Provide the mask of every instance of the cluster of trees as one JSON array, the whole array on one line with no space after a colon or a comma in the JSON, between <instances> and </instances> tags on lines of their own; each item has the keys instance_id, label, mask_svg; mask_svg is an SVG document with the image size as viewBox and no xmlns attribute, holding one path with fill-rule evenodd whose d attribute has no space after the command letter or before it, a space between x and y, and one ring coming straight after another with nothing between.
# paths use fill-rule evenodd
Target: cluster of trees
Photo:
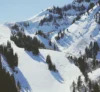
<instances>
[{"instance_id":1,"label":"cluster of trees","mask_svg":"<svg viewBox=\"0 0 100 92\"><path fill-rule=\"evenodd\" d=\"M77 0L78 3L80 3L84 1L86 2L90 2L90 0Z\"/></svg>"},{"instance_id":2,"label":"cluster of trees","mask_svg":"<svg viewBox=\"0 0 100 92\"><path fill-rule=\"evenodd\" d=\"M42 33L44 32L40 30L36 32L36 35L39 35L47 39L49 37L47 36L48 34L47 35L44 33ZM56 45L51 42L52 41L48 39L48 42L49 46L53 46L53 49L56 50L57 50L57 49Z\"/></svg>"},{"instance_id":3,"label":"cluster of trees","mask_svg":"<svg viewBox=\"0 0 100 92\"><path fill-rule=\"evenodd\" d=\"M77 7L73 6L73 9L80 11L83 11L87 8L83 5L79 6L81 7Z\"/></svg>"},{"instance_id":4,"label":"cluster of trees","mask_svg":"<svg viewBox=\"0 0 100 92\"><path fill-rule=\"evenodd\" d=\"M23 26L27 28L29 26L29 22L27 21L23 23Z\"/></svg>"},{"instance_id":5,"label":"cluster of trees","mask_svg":"<svg viewBox=\"0 0 100 92\"><path fill-rule=\"evenodd\" d=\"M87 75L87 74L90 70L90 68L87 62L86 63L86 58L85 60L84 56L82 56L78 58L70 56L68 58L71 62L72 60L71 64L73 62L80 70L86 79Z\"/></svg>"},{"instance_id":6,"label":"cluster of trees","mask_svg":"<svg viewBox=\"0 0 100 92\"><path fill-rule=\"evenodd\" d=\"M18 84L16 84L15 80L13 75L12 75L7 72L6 71L3 67L1 62L2 60L1 59L1 55L0 58L0 92L20 92L21 87L18 81ZM11 58L12 58L12 57L11 56Z\"/></svg>"},{"instance_id":7,"label":"cluster of trees","mask_svg":"<svg viewBox=\"0 0 100 92\"><path fill-rule=\"evenodd\" d=\"M76 20L77 22L80 18L79 14L73 21L72 23L75 23Z\"/></svg>"},{"instance_id":8,"label":"cluster of trees","mask_svg":"<svg viewBox=\"0 0 100 92\"><path fill-rule=\"evenodd\" d=\"M52 13L60 15L61 17L62 18L64 14L63 15L64 12L62 11L67 11L71 9L74 9L78 11L84 11L86 9L84 5L78 6L78 7L73 4L71 4L73 5L69 4L67 5L66 5L63 7L62 8L58 7L53 7L53 9L48 9L49 12ZM76 2L82 2L84 0L79 0Z\"/></svg>"},{"instance_id":9,"label":"cluster of trees","mask_svg":"<svg viewBox=\"0 0 100 92\"><path fill-rule=\"evenodd\" d=\"M100 24L100 12L97 12L95 16L96 22ZM100 7L100 0L98 0L98 3Z\"/></svg>"},{"instance_id":10,"label":"cluster of trees","mask_svg":"<svg viewBox=\"0 0 100 92\"><path fill-rule=\"evenodd\" d=\"M59 33L58 31L58 35L54 38L57 40L59 40L64 37L65 33L64 31L60 31Z\"/></svg>"},{"instance_id":11,"label":"cluster of trees","mask_svg":"<svg viewBox=\"0 0 100 92\"><path fill-rule=\"evenodd\" d=\"M92 71L100 67L100 62L95 58L86 58L86 56L85 55L81 56L82 57L71 59L74 60L75 65L78 66L81 71L86 78L86 75L87 73Z\"/></svg>"},{"instance_id":12,"label":"cluster of trees","mask_svg":"<svg viewBox=\"0 0 100 92\"><path fill-rule=\"evenodd\" d=\"M79 3L80 3L84 1L89 3L91 0L75 0Z\"/></svg>"},{"instance_id":13,"label":"cluster of trees","mask_svg":"<svg viewBox=\"0 0 100 92\"><path fill-rule=\"evenodd\" d=\"M69 5L67 5L63 7L62 8L63 11L67 11L71 9L73 9L77 11L81 11L81 12L85 10L87 8L82 4L81 6L77 6L74 4L71 5L70 3ZM83 0L77 0L78 4L79 3L83 2Z\"/></svg>"},{"instance_id":14,"label":"cluster of trees","mask_svg":"<svg viewBox=\"0 0 100 92\"><path fill-rule=\"evenodd\" d=\"M100 0L98 0L98 4L100 5Z\"/></svg>"},{"instance_id":15,"label":"cluster of trees","mask_svg":"<svg viewBox=\"0 0 100 92\"><path fill-rule=\"evenodd\" d=\"M20 31L24 31L24 26L26 29L29 25L29 23L30 22L26 21L22 23L16 23L13 25L11 27L12 30Z\"/></svg>"},{"instance_id":16,"label":"cluster of trees","mask_svg":"<svg viewBox=\"0 0 100 92\"><path fill-rule=\"evenodd\" d=\"M22 24L16 24L18 23L15 24L12 26L11 27L12 30L16 30L17 32L22 31L20 32L24 32L24 30L23 26L20 25ZM15 31L12 31L13 34Z\"/></svg>"},{"instance_id":17,"label":"cluster of trees","mask_svg":"<svg viewBox=\"0 0 100 92\"><path fill-rule=\"evenodd\" d=\"M90 3L89 8L90 9L91 9L96 5L94 3Z\"/></svg>"},{"instance_id":18,"label":"cluster of trees","mask_svg":"<svg viewBox=\"0 0 100 92\"><path fill-rule=\"evenodd\" d=\"M75 0L79 3L80 3L84 1L85 0Z\"/></svg>"},{"instance_id":19,"label":"cluster of trees","mask_svg":"<svg viewBox=\"0 0 100 92\"><path fill-rule=\"evenodd\" d=\"M63 15L61 14L57 16L53 16L51 13L49 16L42 19L39 24L41 27L44 23L48 22L52 22L56 23L56 19L62 19L63 17Z\"/></svg>"},{"instance_id":20,"label":"cluster of trees","mask_svg":"<svg viewBox=\"0 0 100 92\"><path fill-rule=\"evenodd\" d=\"M14 30L19 31L19 26L16 24L15 23L12 27L11 25L11 29Z\"/></svg>"},{"instance_id":21,"label":"cluster of trees","mask_svg":"<svg viewBox=\"0 0 100 92\"><path fill-rule=\"evenodd\" d=\"M84 14L84 13L86 9L86 7L82 4L81 6L77 6L73 4L71 5L70 3L69 5L65 5L65 6L61 8L59 7L53 7L52 9L48 9L49 12L52 13L60 15L59 18L60 19L61 19L68 14L63 11L69 11L67 10L73 9L77 11L80 11L79 15L78 13L77 16L73 21L73 23L78 20L79 20L81 15ZM52 19L53 21L53 16L51 15L47 18L43 18L45 19L41 20L40 24L43 25L44 22L51 22ZM87 10L88 14L89 12L89 10L93 8L95 4L92 2L91 2ZM84 1L86 2L90 2L90 0L75 0L79 3L80 3ZM99 1L98 3L100 3Z\"/></svg>"},{"instance_id":22,"label":"cluster of trees","mask_svg":"<svg viewBox=\"0 0 100 92\"><path fill-rule=\"evenodd\" d=\"M85 52L86 56L85 54L86 58L94 58L95 59L98 52L100 48L99 47L98 43L96 42L91 42L89 46L90 47L86 47Z\"/></svg>"},{"instance_id":23,"label":"cluster of trees","mask_svg":"<svg viewBox=\"0 0 100 92\"><path fill-rule=\"evenodd\" d=\"M88 7L87 12L89 15L89 10L90 10L91 8L92 10L95 5L95 3L91 2L89 6ZM100 6L100 0L98 0L97 4L99 4ZM87 0L87 1L88 1L89 0ZM89 1L90 3L90 0Z\"/></svg>"},{"instance_id":24,"label":"cluster of trees","mask_svg":"<svg viewBox=\"0 0 100 92\"><path fill-rule=\"evenodd\" d=\"M56 66L52 63L50 55L47 55L46 62L48 65L49 70L52 71L57 72Z\"/></svg>"},{"instance_id":25,"label":"cluster of trees","mask_svg":"<svg viewBox=\"0 0 100 92\"><path fill-rule=\"evenodd\" d=\"M58 7L53 7L53 9L48 11L51 12L55 14L63 15L63 11L67 11L71 9L75 9L80 7L76 7L75 5L67 4L69 5L66 5L63 7L62 8Z\"/></svg>"},{"instance_id":26,"label":"cluster of trees","mask_svg":"<svg viewBox=\"0 0 100 92\"><path fill-rule=\"evenodd\" d=\"M2 45L0 45L0 54L4 55L7 61L7 62L12 69L13 69L18 66L18 57L16 52L14 55L13 48L12 49L11 44L8 40L7 45L8 46Z\"/></svg>"},{"instance_id":27,"label":"cluster of trees","mask_svg":"<svg viewBox=\"0 0 100 92\"><path fill-rule=\"evenodd\" d=\"M67 4L69 5L65 5L64 7L61 8L65 11L67 11L72 8L71 4Z\"/></svg>"},{"instance_id":28,"label":"cluster of trees","mask_svg":"<svg viewBox=\"0 0 100 92\"><path fill-rule=\"evenodd\" d=\"M49 46L52 46L54 50L58 50L57 46L53 43L52 44L51 40L48 41Z\"/></svg>"},{"instance_id":29,"label":"cluster of trees","mask_svg":"<svg viewBox=\"0 0 100 92\"><path fill-rule=\"evenodd\" d=\"M25 22L21 23L16 23L10 27L12 31L12 33L15 33L16 30L18 33L19 31L24 32L24 27L28 28L27 27L29 26L29 22ZM14 29L15 31L13 31Z\"/></svg>"},{"instance_id":30,"label":"cluster of trees","mask_svg":"<svg viewBox=\"0 0 100 92\"><path fill-rule=\"evenodd\" d=\"M83 11L86 10L86 7L83 5L79 7L77 7L74 5L72 5L72 8L79 11ZM89 15L89 10L91 9L96 5L92 2L91 2L88 7L87 12ZM75 23L75 21L79 20L81 16L83 13L79 13L81 14L78 14L76 18L74 19L72 23ZM84 0L79 0L76 1L79 3L83 2ZM100 16L98 16L99 22L97 23L100 23ZM90 2L90 0L85 0L86 1L86 2ZM100 4L100 0L98 2L99 6ZM100 15L100 14L99 13L99 15ZM97 17L96 16L96 18L97 18Z\"/></svg>"},{"instance_id":31,"label":"cluster of trees","mask_svg":"<svg viewBox=\"0 0 100 92\"><path fill-rule=\"evenodd\" d=\"M62 15L62 8L53 6L53 9L48 9L48 11L55 14Z\"/></svg>"},{"instance_id":32,"label":"cluster of trees","mask_svg":"<svg viewBox=\"0 0 100 92\"><path fill-rule=\"evenodd\" d=\"M47 38L47 36L44 32L43 34L43 31L39 30L36 32L36 35L39 35L45 38Z\"/></svg>"},{"instance_id":33,"label":"cluster of trees","mask_svg":"<svg viewBox=\"0 0 100 92\"><path fill-rule=\"evenodd\" d=\"M23 33L21 32L17 32L17 34L16 35L12 35L11 38L11 40L15 42L15 43L18 47L23 48L28 51L32 51L34 53L32 54L38 55L39 53L39 48L45 48L44 44L39 41L36 37L33 38L29 36L27 36Z\"/></svg>"},{"instance_id":34,"label":"cluster of trees","mask_svg":"<svg viewBox=\"0 0 100 92\"><path fill-rule=\"evenodd\" d=\"M87 12L89 13L89 10L93 8L95 5L95 3L91 2L88 8ZM100 5L100 0L98 0L97 5ZM90 0L86 0L84 1L90 2Z\"/></svg>"},{"instance_id":35,"label":"cluster of trees","mask_svg":"<svg viewBox=\"0 0 100 92\"><path fill-rule=\"evenodd\" d=\"M88 65L84 58L85 57L79 57L76 61L76 63L80 70L83 74L85 76L86 76L88 68Z\"/></svg>"},{"instance_id":36,"label":"cluster of trees","mask_svg":"<svg viewBox=\"0 0 100 92\"><path fill-rule=\"evenodd\" d=\"M90 0L85 0L86 2L90 2Z\"/></svg>"},{"instance_id":37,"label":"cluster of trees","mask_svg":"<svg viewBox=\"0 0 100 92\"><path fill-rule=\"evenodd\" d=\"M96 57L99 50L100 49L97 42L91 42L89 46L90 47L86 47L85 52L85 54L80 56L79 58L74 57L70 56L68 58L75 63L75 65L79 67L80 71L82 72L86 79L87 75L87 73L90 72L95 69L99 67L100 67L100 64L98 60L96 60ZM90 59L89 58L91 58L91 62ZM88 62L88 60L89 60L89 61Z\"/></svg>"},{"instance_id":38,"label":"cluster of trees","mask_svg":"<svg viewBox=\"0 0 100 92\"><path fill-rule=\"evenodd\" d=\"M52 46L52 43L50 39L49 42L49 46Z\"/></svg>"},{"instance_id":39,"label":"cluster of trees","mask_svg":"<svg viewBox=\"0 0 100 92\"><path fill-rule=\"evenodd\" d=\"M53 20L53 16L52 15L48 15L50 16L44 18L41 20L39 25L41 25L41 26L46 22L51 22Z\"/></svg>"},{"instance_id":40,"label":"cluster of trees","mask_svg":"<svg viewBox=\"0 0 100 92\"><path fill-rule=\"evenodd\" d=\"M95 21L99 24L100 24L100 12L97 12L95 16L93 17L95 17Z\"/></svg>"},{"instance_id":41,"label":"cluster of trees","mask_svg":"<svg viewBox=\"0 0 100 92\"><path fill-rule=\"evenodd\" d=\"M81 78L81 76L79 76L76 84L74 81L72 84L72 92L78 92L76 91L81 92L100 92L100 86L98 82L95 82L91 81L88 77L88 79L85 83L85 85Z\"/></svg>"}]
</instances>

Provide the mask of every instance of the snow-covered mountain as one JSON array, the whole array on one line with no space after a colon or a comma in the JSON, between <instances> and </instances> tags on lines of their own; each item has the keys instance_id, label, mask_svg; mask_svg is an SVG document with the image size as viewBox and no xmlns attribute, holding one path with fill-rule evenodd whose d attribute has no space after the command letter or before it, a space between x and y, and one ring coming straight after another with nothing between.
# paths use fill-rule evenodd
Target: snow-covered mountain
<instances>
[{"instance_id":1,"label":"snow-covered mountain","mask_svg":"<svg viewBox=\"0 0 100 92\"><path fill-rule=\"evenodd\" d=\"M70 4L60 8L58 7L52 7L45 10L40 13L32 18L29 19L25 21L13 23L7 23L3 25L0 25L0 44L6 45L9 40L14 51L14 53L17 53L18 57L18 67L15 67L15 70L11 69L6 59L2 56L2 64L5 69L9 72L14 75L15 81L20 84L20 91L23 92L93 92L88 89L88 87L89 83L84 81L86 75L85 75L80 67L80 63L78 62L78 64L72 63L78 61L78 57L86 57L86 47L89 47L90 42L96 42L100 45L100 25L97 21L97 17L98 18L100 22L100 14L100 6L98 0L75 0ZM89 80L93 81L97 81L99 80L100 74L99 75L100 70L99 63L94 68L91 63L94 58L92 57L87 57L89 58L85 58L85 62L86 62L88 66L87 71L85 70L89 78ZM79 77L80 76L82 76L82 80L83 82L80 88L75 87L75 90L72 86L73 80L76 84ZM53 70L48 66L47 57L49 55L50 55L52 63L55 67L57 71ZM99 49L96 56L96 60L100 62L100 54ZM34 53L34 48L37 49L37 48L33 46L36 46L39 48L39 52ZM37 40L33 40L36 36ZM36 41L36 44L34 45L34 41ZM38 53L38 55L34 54ZM71 59L68 57L72 57ZM98 82L98 86L100 83ZM39 46L36 45L39 44ZM8 51L9 53L9 48ZM73 89L74 91L71 90Z\"/></svg>"},{"instance_id":2,"label":"snow-covered mountain","mask_svg":"<svg viewBox=\"0 0 100 92\"><path fill-rule=\"evenodd\" d=\"M70 92L70 86L74 79L75 81L81 73L79 69L73 64L72 65L66 57L66 54L62 52L55 51L49 50L40 49L40 54L37 56L34 55L30 52L26 51L23 49L18 47L11 41L12 46L14 50L18 55L19 61L18 68L15 69L19 72L17 74L12 71L9 67L8 65L4 65L9 72L13 73L15 77L17 83L17 81L19 81L22 88L21 91L24 92L35 92L55 92L55 91L59 92L63 91L66 92L66 90ZM9 39L10 41L10 37L11 33L8 27L4 26L5 25L0 25L1 32L0 35L1 38L0 39L1 40L0 43L6 44ZM48 67L46 63L46 56L49 55L50 55L53 63L55 64L59 72L53 72L48 70ZM74 69L76 72L76 74L74 74ZM3 62L5 62L4 60Z\"/></svg>"},{"instance_id":3,"label":"snow-covered mountain","mask_svg":"<svg viewBox=\"0 0 100 92\"><path fill-rule=\"evenodd\" d=\"M93 3L95 4L91 6L93 7L98 1L99 0L90 0L90 2L87 0L87 3L86 0L75 0L71 3L73 4L66 5L63 7L56 7L54 6L43 11L32 18L31 18L26 21L19 22L8 24L10 27L11 29L11 27L15 27L15 30L23 31L26 32L24 33L33 37L35 33L39 31L42 31L47 37L47 39L45 39L42 35L42 37L39 35L35 35L35 36L39 37L37 38L47 46L45 47L52 49L53 47L52 45L51 47L47 44L44 43L49 43L50 40L53 44L53 45L55 44L59 50L61 50L66 46L62 45L64 43L58 44L61 42L56 42L54 37L57 35L57 33L63 37L63 34L59 34L60 33L66 30L68 31L67 29L76 21L80 19L80 17L81 17L85 14L86 17L86 11L88 14L88 12L90 8L90 4ZM19 28L17 29L16 30L16 25ZM59 47L60 44L60 47L63 47L61 48L59 48ZM88 18L88 15L87 16Z\"/></svg>"}]
</instances>

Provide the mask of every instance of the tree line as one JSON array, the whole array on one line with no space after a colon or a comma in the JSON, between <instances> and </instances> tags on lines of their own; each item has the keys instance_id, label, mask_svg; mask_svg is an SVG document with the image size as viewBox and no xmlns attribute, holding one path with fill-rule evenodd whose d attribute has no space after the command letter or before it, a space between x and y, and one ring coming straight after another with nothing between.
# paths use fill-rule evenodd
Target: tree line
<instances>
[{"instance_id":1,"label":"tree line","mask_svg":"<svg viewBox=\"0 0 100 92\"><path fill-rule=\"evenodd\" d=\"M72 90L71 88L72 92L100 92L100 83L99 85L98 81L94 81L96 82L90 80L89 77L87 81L83 80L85 81L83 81L80 75L77 80L77 82L74 82L73 80L72 87L71 86Z\"/></svg>"},{"instance_id":2,"label":"tree line","mask_svg":"<svg viewBox=\"0 0 100 92\"><path fill-rule=\"evenodd\" d=\"M99 50L100 50L100 48L97 42L96 41L94 42L90 42L90 44L87 48L86 46L85 52L86 53L77 58L75 57L69 56L69 58L68 56L69 60L73 61L74 64L79 67L80 71L82 72L85 77L87 77L87 73L90 72L95 69L99 67L100 67L100 63L96 58L97 55ZM91 57L91 61L90 59Z\"/></svg>"},{"instance_id":3,"label":"tree line","mask_svg":"<svg viewBox=\"0 0 100 92\"><path fill-rule=\"evenodd\" d=\"M47 55L46 60L47 65L48 63L48 69L51 71L57 72L58 70L57 71L56 67L52 62L50 55Z\"/></svg>"},{"instance_id":4,"label":"tree line","mask_svg":"<svg viewBox=\"0 0 100 92\"><path fill-rule=\"evenodd\" d=\"M8 74L10 73L6 71L3 67L1 61L2 63L1 54L0 56L0 92L20 92L21 87L19 82L16 84L14 77L14 75L12 74ZM8 54L12 54L10 53L8 51ZM10 58L14 58L12 57L10 56ZM6 54L7 54L7 53L3 52ZM1 46L0 45L0 47L1 47ZM8 60L8 59L7 58L7 60ZM12 62L12 61L11 60L11 62Z\"/></svg>"},{"instance_id":5,"label":"tree line","mask_svg":"<svg viewBox=\"0 0 100 92\"><path fill-rule=\"evenodd\" d=\"M23 48L28 51L32 51L33 54L38 55L39 53L39 48L45 48L45 45L39 41L36 37L33 38L29 36L27 36L23 33L21 32L17 32L17 34L13 35L12 34L10 38L13 42L14 40L14 42L18 47Z\"/></svg>"},{"instance_id":6,"label":"tree line","mask_svg":"<svg viewBox=\"0 0 100 92\"><path fill-rule=\"evenodd\" d=\"M4 55L5 59L6 57L7 62L12 69L13 69L18 66L18 57L17 53L14 53L13 51L13 47L12 49L11 44L8 40L7 45L8 46L4 45L0 45L0 54L3 55Z\"/></svg>"}]
</instances>

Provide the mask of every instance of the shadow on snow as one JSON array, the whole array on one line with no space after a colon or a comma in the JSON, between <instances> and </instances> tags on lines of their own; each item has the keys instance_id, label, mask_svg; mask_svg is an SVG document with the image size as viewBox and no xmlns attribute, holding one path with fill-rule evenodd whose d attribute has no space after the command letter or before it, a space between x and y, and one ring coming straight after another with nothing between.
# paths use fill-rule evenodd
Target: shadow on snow
<instances>
[{"instance_id":1,"label":"shadow on snow","mask_svg":"<svg viewBox=\"0 0 100 92\"><path fill-rule=\"evenodd\" d=\"M52 76L58 81L58 82L63 83L63 81L64 81L59 72L55 72L51 71Z\"/></svg>"},{"instance_id":2,"label":"shadow on snow","mask_svg":"<svg viewBox=\"0 0 100 92\"><path fill-rule=\"evenodd\" d=\"M26 51L25 52L34 60L40 62L46 63L45 60L45 59L41 53L40 54L35 56L35 55L32 54L32 52Z\"/></svg>"},{"instance_id":3,"label":"shadow on snow","mask_svg":"<svg viewBox=\"0 0 100 92\"><path fill-rule=\"evenodd\" d=\"M36 61L45 63L46 65L46 60L45 59L41 53L37 56L33 55L32 52L30 52L26 51L26 52L32 59ZM51 71L50 72L52 75L58 82L63 83L63 81L64 81L59 72L55 72Z\"/></svg>"},{"instance_id":4,"label":"shadow on snow","mask_svg":"<svg viewBox=\"0 0 100 92\"><path fill-rule=\"evenodd\" d=\"M21 86L21 91L24 92L24 91L27 92L31 92L31 88L27 80L22 73L19 68L16 68L17 73L15 72L14 71L14 76L17 84L19 82Z\"/></svg>"}]
</instances>

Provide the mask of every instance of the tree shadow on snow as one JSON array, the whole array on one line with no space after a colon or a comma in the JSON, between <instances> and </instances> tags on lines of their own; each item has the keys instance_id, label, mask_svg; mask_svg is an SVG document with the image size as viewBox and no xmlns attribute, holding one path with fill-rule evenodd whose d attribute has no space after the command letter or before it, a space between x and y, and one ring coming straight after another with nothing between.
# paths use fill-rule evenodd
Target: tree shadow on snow
<instances>
[{"instance_id":1,"label":"tree shadow on snow","mask_svg":"<svg viewBox=\"0 0 100 92\"><path fill-rule=\"evenodd\" d=\"M24 91L27 92L31 92L31 88L27 80L22 73L19 68L16 68L16 71L18 72L14 72L14 76L17 84L19 82L21 87L21 91L24 92Z\"/></svg>"},{"instance_id":2,"label":"tree shadow on snow","mask_svg":"<svg viewBox=\"0 0 100 92\"><path fill-rule=\"evenodd\" d=\"M63 83L63 81L64 81L59 72L55 72L51 71L52 76L58 81L58 82Z\"/></svg>"},{"instance_id":3,"label":"tree shadow on snow","mask_svg":"<svg viewBox=\"0 0 100 92\"><path fill-rule=\"evenodd\" d=\"M32 59L38 61L36 62L41 62L46 63L45 60L45 59L41 53L37 56L33 55L32 52L30 52L26 51L26 52ZM52 75L58 82L63 83L63 81L64 81L59 72L55 72L51 71L50 72Z\"/></svg>"},{"instance_id":4,"label":"tree shadow on snow","mask_svg":"<svg viewBox=\"0 0 100 92\"><path fill-rule=\"evenodd\" d=\"M41 53L40 54L35 56L36 55L31 54L33 53L31 52L26 51L27 54L34 60L40 62L46 63L45 60L45 59Z\"/></svg>"}]
</instances>

